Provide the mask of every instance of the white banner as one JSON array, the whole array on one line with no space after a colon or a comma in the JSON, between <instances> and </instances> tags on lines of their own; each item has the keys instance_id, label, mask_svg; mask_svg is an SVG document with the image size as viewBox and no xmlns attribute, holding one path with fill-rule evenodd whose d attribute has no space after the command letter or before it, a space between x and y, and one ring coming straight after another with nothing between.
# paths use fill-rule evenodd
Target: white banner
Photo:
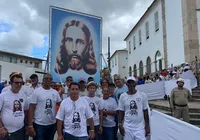
<instances>
[{"instance_id":1,"label":"white banner","mask_svg":"<svg viewBox=\"0 0 200 140\"><path fill-rule=\"evenodd\" d=\"M180 77L181 78L185 79L183 80L187 79L191 80L191 87L193 88L197 87L197 80L195 76L194 75L191 70L188 70L188 71L181 74Z\"/></svg>"},{"instance_id":2,"label":"white banner","mask_svg":"<svg viewBox=\"0 0 200 140\"><path fill-rule=\"evenodd\" d=\"M160 81L160 82L153 83L140 85L137 86L136 89L143 92L147 94L148 100L161 99L163 99L165 94L164 85L164 81Z\"/></svg>"},{"instance_id":3,"label":"white banner","mask_svg":"<svg viewBox=\"0 0 200 140\"><path fill-rule=\"evenodd\" d=\"M182 121L172 117L164 114L154 110L151 113L150 123L151 129L151 140L199 140L200 138L200 128L199 128L188 123L186 123Z\"/></svg>"},{"instance_id":4,"label":"white banner","mask_svg":"<svg viewBox=\"0 0 200 140\"><path fill-rule=\"evenodd\" d=\"M169 81L165 81L164 83L165 93L166 95L170 95L173 88L174 89L176 86L177 88L177 80L171 80ZM188 79L184 79L184 87L188 89L192 95L191 81Z\"/></svg>"}]
</instances>

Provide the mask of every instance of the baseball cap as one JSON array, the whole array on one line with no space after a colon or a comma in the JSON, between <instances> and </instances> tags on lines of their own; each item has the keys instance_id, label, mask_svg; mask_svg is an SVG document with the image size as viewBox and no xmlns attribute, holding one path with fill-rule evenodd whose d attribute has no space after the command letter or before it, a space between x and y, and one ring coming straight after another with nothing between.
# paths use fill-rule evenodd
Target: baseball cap
<instances>
[{"instance_id":1,"label":"baseball cap","mask_svg":"<svg viewBox=\"0 0 200 140\"><path fill-rule=\"evenodd\" d=\"M36 74L32 74L29 78L31 79L38 78L38 76Z\"/></svg>"},{"instance_id":2,"label":"baseball cap","mask_svg":"<svg viewBox=\"0 0 200 140\"><path fill-rule=\"evenodd\" d=\"M134 81L136 81L135 77L131 76L132 77L128 77L126 81L127 82L131 80Z\"/></svg>"},{"instance_id":3,"label":"baseball cap","mask_svg":"<svg viewBox=\"0 0 200 140\"><path fill-rule=\"evenodd\" d=\"M93 86L97 87L97 83L93 81L89 82L89 84L88 82L87 87L92 86Z\"/></svg>"},{"instance_id":4,"label":"baseball cap","mask_svg":"<svg viewBox=\"0 0 200 140\"><path fill-rule=\"evenodd\" d=\"M184 79L180 78L176 81L179 82L183 82L184 84Z\"/></svg>"},{"instance_id":5,"label":"baseball cap","mask_svg":"<svg viewBox=\"0 0 200 140\"><path fill-rule=\"evenodd\" d=\"M86 82L84 78L81 78L77 81L82 82L80 81Z\"/></svg>"}]
</instances>

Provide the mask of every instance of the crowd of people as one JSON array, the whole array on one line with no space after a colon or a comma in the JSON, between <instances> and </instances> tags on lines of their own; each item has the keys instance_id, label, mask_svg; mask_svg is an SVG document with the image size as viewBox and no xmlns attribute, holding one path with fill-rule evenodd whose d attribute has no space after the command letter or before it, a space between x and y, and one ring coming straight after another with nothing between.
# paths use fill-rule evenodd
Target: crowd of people
<instances>
[{"instance_id":1,"label":"crowd of people","mask_svg":"<svg viewBox=\"0 0 200 140\"><path fill-rule=\"evenodd\" d=\"M180 67L175 67L168 69L163 69L160 73L152 74L144 73L146 74L142 77L138 76L135 75L136 79L138 85L147 84L160 81L164 81L173 79L176 80L179 78L180 74L181 74L189 70L191 70L191 68L190 64L186 62L187 63L182 64L182 66Z\"/></svg>"},{"instance_id":2,"label":"crowd of people","mask_svg":"<svg viewBox=\"0 0 200 140\"><path fill-rule=\"evenodd\" d=\"M150 132L148 110L148 102L146 94L135 89L137 83L135 77L129 77L125 80L118 75L114 75L114 82L111 82L107 79L102 79L99 87L92 77L86 79L80 78L77 83L74 81L72 76L67 76L64 87L60 82L53 82L51 74L44 74L41 86L38 81L38 77L35 73L30 76L31 84L28 86L24 83L22 73L14 72L9 75L10 80L9 84L3 84L3 88L1 89L0 100L0 109L1 113L0 124L0 136L1 140L26 140L33 136L33 140L53 140L57 130L57 140L84 140L91 139L100 140L104 139L109 140L113 140L117 139L118 130L125 140L137 139L140 140L146 140L145 136L147 136Z\"/></svg>"}]
</instances>

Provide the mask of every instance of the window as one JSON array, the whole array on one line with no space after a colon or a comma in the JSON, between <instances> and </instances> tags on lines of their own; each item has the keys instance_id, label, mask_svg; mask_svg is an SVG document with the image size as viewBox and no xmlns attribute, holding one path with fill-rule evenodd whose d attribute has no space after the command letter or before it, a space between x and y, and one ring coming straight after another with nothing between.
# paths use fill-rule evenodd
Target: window
<instances>
[{"instance_id":1,"label":"window","mask_svg":"<svg viewBox=\"0 0 200 140\"><path fill-rule=\"evenodd\" d=\"M141 31L140 29L138 35L139 33L139 45L143 44L142 43Z\"/></svg>"},{"instance_id":2,"label":"window","mask_svg":"<svg viewBox=\"0 0 200 140\"><path fill-rule=\"evenodd\" d=\"M1 54L0 56L0 60L3 60L3 56Z\"/></svg>"},{"instance_id":3,"label":"window","mask_svg":"<svg viewBox=\"0 0 200 140\"><path fill-rule=\"evenodd\" d=\"M156 12L154 16L155 22L155 31L156 33L159 29L159 21L158 12Z\"/></svg>"},{"instance_id":4,"label":"window","mask_svg":"<svg viewBox=\"0 0 200 140\"><path fill-rule=\"evenodd\" d=\"M117 58L115 56L115 65L117 65Z\"/></svg>"},{"instance_id":5,"label":"window","mask_svg":"<svg viewBox=\"0 0 200 140\"><path fill-rule=\"evenodd\" d=\"M155 63L156 71L161 71L162 69L162 57L160 51L157 51L155 57Z\"/></svg>"},{"instance_id":6,"label":"window","mask_svg":"<svg viewBox=\"0 0 200 140\"><path fill-rule=\"evenodd\" d=\"M30 61L31 66L32 65L32 61Z\"/></svg>"},{"instance_id":7,"label":"window","mask_svg":"<svg viewBox=\"0 0 200 140\"><path fill-rule=\"evenodd\" d=\"M136 78L137 74L137 67L135 63L134 68L134 75Z\"/></svg>"},{"instance_id":8,"label":"window","mask_svg":"<svg viewBox=\"0 0 200 140\"><path fill-rule=\"evenodd\" d=\"M149 39L149 23L147 21L145 25L146 33L146 39Z\"/></svg>"},{"instance_id":9,"label":"window","mask_svg":"<svg viewBox=\"0 0 200 140\"><path fill-rule=\"evenodd\" d=\"M135 36L133 36L133 49L135 50L136 49Z\"/></svg>"},{"instance_id":10,"label":"window","mask_svg":"<svg viewBox=\"0 0 200 140\"><path fill-rule=\"evenodd\" d=\"M10 57L10 63L12 63L12 57Z\"/></svg>"},{"instance_id":11,"label":"window","mask_svg":"<svg viewBox=\"0 0 200 140\"><path fill-rule=\"evenodd\" d=\"M129 41L129 55L131 52L131 41Z\"/></svg>"},{"instance_id":12,"label":"window","mask_svg":"<svg viewBox=\"0 0 200 140\"><path fill-rule=\"evenodd\" d=\"M25 63L27 64L28 62L26 59Z\"/></svg>"},{"instance_id":13,"label":"window","mask_svg":"<svg viewBox=\"0 0 200 140\"><path fill-rule=\"evenodd\" d=\"M129 70L129 76L132 76L132 67L130 65Z\"/></svg>"},{"instance_id":14,"label":"window","mask_svg":"<svg viewBox=\"0 0 200 140\"><path fill-rule=\"evenodd\" d=\"M114 58L112 61L112 69L114 66Z\"/></svg>"},{"instance_id":15,"label":"window","mask_svg":"<svg viewBox=\"0 0 200 140\"><path fill-rule=\"evenodd\" d=\"M35 68L39 68L39 63L35 62L34 65Z\"/></svg>"},{"instance_id":16,"label":"window","mask_svg":"<svg viewBox=\"0 0 200 140\"><path fill-rule=\"evenodd\" d=\"M143 76L143 63L144 62L140 61L139 66L139 71L140 77Z\"/></svg>"},{"instance_id":17,"label":"window","mask_svg":"<svg viewBox=\"0 0 200 140\"><path fill-rule=\"evenodd\" d=\"M151 72L151 58L149 56L146 61L146 71L149 75Z\"/></svg>"},{"instance_id":18,"label":"window","mask_svg":"<svg viewBox=\"0 0 200 140\"><path fill-rule=\"evenodd\" d=\"M7 62L11 62L11 57L7 56L3 56L3 61Z\"/></svg>"},{"instance_id":19,"label":"window","mask_svg":"<svg viewBox=\"0 0 200 140\"><path fill-rule=\"evenodd\" d=\"M20 63L23 63L23 60L20 60Z\"/></svg>"},{"instance_id":20,"label":"window","mask_svg":"<svg viewBox=\"0 0 200 140\"><path fill-rule=\"evenodd\" d=\"M11 63L17 63L17 58L16 57L12 57L11 59Z\"/></svg>"}]
</instances>

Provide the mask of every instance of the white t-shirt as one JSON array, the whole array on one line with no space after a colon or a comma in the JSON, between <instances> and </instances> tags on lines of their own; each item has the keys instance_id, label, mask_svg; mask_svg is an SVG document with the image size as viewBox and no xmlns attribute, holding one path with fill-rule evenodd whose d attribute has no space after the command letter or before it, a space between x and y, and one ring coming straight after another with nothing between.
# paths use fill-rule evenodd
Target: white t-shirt
<instances>
[{"instance_id":1,"label":"white t-shirt","mask_svg":"<svg viewBox=\"0 0 200 140\"><path fill-rule=\"evenodd\" d=\"M86 89L84 90L86 91L80 91L79 89L79 95L80 97L85 96L87 96L88 93Z\"/></svg>"},{"instance_id":2,"label":"white t-shirt","mask_svg":"<svg viewBox=\"0 0 200 140\"><path fill-rule=\"evenodd\" d=\"M117 103L115 99L110 97L106 100L102 99L103 101L103 110L108 111L116 111L117 109ZM116 122L114 121L115 119L115 117L110 115L106 115L108 116L104 116L103 119L103 127L114 127L116 126Z\"/></svg>"},{"instance_id":3,"label":"white t-shirt","mask_svg":"<svg viewBox=\"0 0 200 140\"><path fill-rule=\"evenodd\" d=\"M100 124L99 121L99 111L103 109L103 105L102 101L99 97L93 96L95 97L91 97L85 96L86 97L82 97L87 100L88 104L90 107L94 115L93 117L94 125L96 126Z\"/></svg>"},{"instance_id":4,"label":"white t-shirt","mask_svg":"<svg viewBox=\"0 0 200 140\"><path fill-rule=\"evenodd\" d=\"M138 91L135 94L131 95L125 93L121 95L119 101L118 110L124 111L125 112L124 121L124 128L126 129L135 130L139 130L144 129L145 125L144 119L144 115L143 111L147 109L148 109L148 102L146 94L142 92Z\"/></svg>"},{"instance_id":5,"label":"white t-shirt","mask_svg":"<svg viewBox=\"0 0 200 140\"><path fill-rule=\"evenodd\" d=\"M66 85L65 87L65 91L62 95L62 100L63 100L68 97L69 97L69 89Z\"/></svg>"},{"instance_id":6,"label":"white t-shirt","mask_svg":"<svg viewBox=\"0 0 200 140\"><path fill-rule=\"evenodd\" d=\"M10 90L6 90L6 91L1 93L0 96L0 105L1 119L5 128L7 129L9 133L11 133L15 132L23 127L24 127L24 116L25 118L24 111L27 110L28 110L28 104L26 95L24 93L20 92L16 94L14 93Z\"/></svg>"},{"instance_id":7,"label":"white t-shirt","mask_svg":"<svg viewBox=\"0 0 200 140\"><path fill-rule=\"evenodd\" d=\"M26 89L25 95L26 94L27 95L28 103L30 103L31 98L34 91L35 90L39 88L40 86L41 85L37 85L34 89L32 86L28 86Z\"/></svg>"},{"instance_id":8,"label":"white t-shirt","mask_svg":"<svg viewBox=\"0 0 200 140\"><path fill-rule=\"evenodd\" d=\"M87 119L92 118L93 116L93 114L86 100L82 98L78 97L80 98L76 101L75 102L70 99L70 97L69 97L65 99L64 99L61 104L57 114L56 118L62 121L64 121L64 130L65 132L77 137L79 137L88 136L87 131Z\"/></svg>"},{"instance_id":9,"label":"white t-shirt","mask_svg":"<svg viewBox=\"0 0 200 140\"><path fill-rule=\"evenodd\" d=\"M96 93L95 91L95 96L100 97L98 98L103 97L102 90L101 88L97 88Z\"/></svg>"},{"instance_id":10,"label":"white t-shirt","mask_svg":"<svg viewBox=\"0 0 200 140\"><path fill-rule=\"evenodd\" d=\"M34 89L32 85L28 86L27 86L26 90L27 98L31 98L32 94L34 91L35 90L41 87L40 85L37 85Z\"/></svg>"},{"instance_id":11,"label":"white t-shirt","mask_svg":"<svg viewBox=\"0 0 200 140\"><path fill-rule=\"evenodd\" d=\"M30 101L30 104L36 104L36 106L34 114L34 121L36 124L43 125L50 125L55 123L56 121L55 117L56 115L56 104L62 101L61 100L59 93L55 90L51 88L49 90L45 90L42 86L34 91Z\"/></svg>"}]
</instances>

